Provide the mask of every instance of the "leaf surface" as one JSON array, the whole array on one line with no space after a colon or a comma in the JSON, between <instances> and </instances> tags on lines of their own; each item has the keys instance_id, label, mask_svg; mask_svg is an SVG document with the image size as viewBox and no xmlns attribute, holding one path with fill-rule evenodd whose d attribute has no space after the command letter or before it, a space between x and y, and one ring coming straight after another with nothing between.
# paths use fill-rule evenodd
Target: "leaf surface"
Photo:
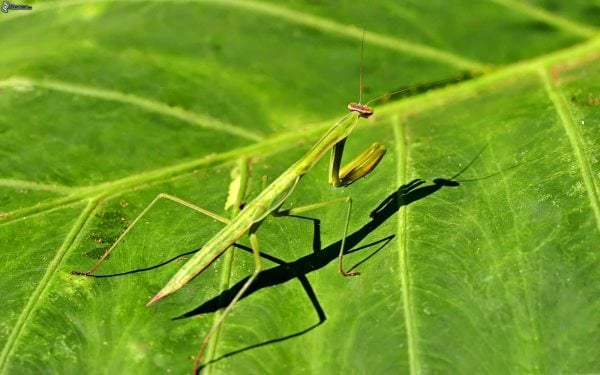
<instances>
[{"instance_id":1,"label":"leaf surface","mask_svg":"<svg viewBox=\"0 0 600 375\"><path fill-rule=\"evenodd\" d=\"M205 373L387 374L391 373L592 373L600 371L600 272L598 247L600 227L600 41L595 23L600 6L593 2L424 2L379 1L368 5L356 2L252 1L29 1L34 10L0 13L0 102L0 288L3 299L0 309L0 372L7 374L51 373L134 374L191 372L193 358L218 312L255 268L246 235L238 241L230 268L224 256L177 293L148 308L144 306L186 260L222 227L221 223L167 200L158 201L97 272L97 279L72 276L69 271L89 268L159 193L166 192L223 215L233 168L245 159L251 162L247 202L259 195L264 175L271 182L307 151L323 132L345 113L346 103L358 100L359 43L365 26L364 98L372 98L407 86L456 77L471 78L445 86L437 85L376 106L374 116L361 122L347 142L346 161L377 140L389 151L372 175L342 190L327 185L327 160L320 161L302 180L284 207L293 207L350 196L354 199L344 264L362 275L345 279L337 273L337 254L342 238L346 206L336 205L305 213L306 218L267 218L258 233L265 270L232 312L209 348Z\"/></svg>"}]
</instances>

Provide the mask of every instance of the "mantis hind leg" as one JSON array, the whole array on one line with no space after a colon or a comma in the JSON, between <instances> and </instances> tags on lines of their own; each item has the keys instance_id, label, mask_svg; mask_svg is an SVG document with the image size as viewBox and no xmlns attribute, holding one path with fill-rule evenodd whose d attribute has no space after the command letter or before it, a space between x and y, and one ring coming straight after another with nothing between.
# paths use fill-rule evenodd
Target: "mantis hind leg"
<instances>
[{"instance_id":1,"label":"mantis hind leg","mask_svg":"<svg viewBox=\"0 0 600 375\"><path fill-rule=\"evenodd\" d=\"M93 274L96 270L106 259L116 247L127 235L132 229L153 206L161 199L166 199L177 203L187 207L208 216L225 224L229 224L229 220L217 214L174 196L165 193L161 193L155 197L152 201L133 221L119 237L93 266L88 271L71 271L71 275L78 275L89 276Z\"/></svg>"},{"instance_id":2,"label":"mantis hind leg","mask_svg":"<svg viewBox=\"0 0 600 375\"><path fill-rule=\"evenodd\" d=\"M252 226L249 230L250 241L255 263L255 269L253 273L246 281L242 287L237 293L222 313L218 320L214 324L204 339L194 362L194 374L199 374L200 365L203 355L209 343L211 338L222 324L227 316L241 297L242 297L263 269L256 232L262 221L261 221L252 225Z\"/></svg>"}]
</instances>

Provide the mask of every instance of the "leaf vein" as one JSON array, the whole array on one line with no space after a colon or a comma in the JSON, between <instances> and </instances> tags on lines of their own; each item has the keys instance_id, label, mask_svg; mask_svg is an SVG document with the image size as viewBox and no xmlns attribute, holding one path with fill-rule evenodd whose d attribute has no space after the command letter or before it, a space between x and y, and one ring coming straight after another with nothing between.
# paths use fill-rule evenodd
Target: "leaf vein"
<instances>
[{"instance_id":1,"label":"leaf vein","mask_svg":"<svg viewBox=\"0 0 600 375\"><path fill-rule=\"evenodd\" d=\"M417 341L418 332L413 309L412 286L410 283L410 267L408 253L407 224L407 206L401 208L398 222L399 252L399 268L402 296L402 303L406 328L407 342L407 347L409 366L409 373L413 374L417 374L421 373L421 369L418 356ZM397 158L397 164L401 170L397 172L396 183L397 187L407 182L408 153L405 127L407 123L402 123L397 115L393 118L394 143L396 147L395 153Z\"/></svg>"},{"instance_id":2,"label":"leaf vein","mask_svg":"<svg viewBox=\"0 0 600 375\"><path fill-rule=\"evenodd\" d=\"M47 191L54 192L60 194L67 194L73 191L73 189L69 187L55 184L44 184L30 181L14 179L6 179L0 178L0 186L13 188L30 190Z\"/></svg>"},{"instance_id":3,"label":"leaf vein","mask_svg":"<svg viewBox=\"0 0 600 375\"><path fill-rule=\"evenodd\" d=\"M538 70L546 91L564 128L575 154L576 159L589 199L591 207L594 213L597 228L600 232L600 188L594 178L590 162L587 157L585 151L584 141L578 129L572 112L564 96L557 85L552 83L552 79L544 68Z\"/></svg>"},{"instance_id":4,"label":"leaf vein","mask_svg":"<svg viewBox=\"0 0 600 375\"><path fill-rule=\"evenodd\" d=\"M544 9L522 2L511 0L492 0L495 2L515 12L521 13L551 25L575 35L586 38L593 37L598 31L593 27L576 22L556 15Z\"/></svg>"},{"instance_id":5,"label":"leaf vein","mask_svg":"<svg viewBox=\"0 0 600 375\"><path fill-rule=\"evenodd\" d=\"M294 23L358 40L362 39L362 29L351 25L342 24L329 19L309 14L277 5L249 0L127 0L118 2L141 3L158 2L181 3L211 3L218 6L227 6L279 18ZM365 32L365 42L386 48L403 52L416 56L439 62L467 70L482 70L485 64L447 51L397 38L371 32ZM92 1L76 0L65 0L61 1L48 1L35 7L37 11L51 10L57 7L75 6L84 4L108 2L117 2L117 0L96 0ZM33 12L22 12L21 15L33 14Z\"/></svg>"},{"instance_id":6,"label":"leaf vein","mask_svg":"<svg viewBox=\"0 0 600 375\"><path fill-rule=\"evenodd\" d=\"M18 318L0 354L0 374L4 370L11 353L14 348L16 343L37 306L40 302L44 294L50 286L52 278L56 276L64 258L68 251L75 242L83 227L85 226L98 202L97 200L89 200L87 205L83 210L64 240L53 259L49 264L45 273L34 290Z\"/></svg>"},{"instance_id":7,"label":"leaf vein","mask_svg":"<svg viewBox=\"0 0 600 375\"><path fill-rule=\"evenodd\" d=\"M14 77L6 80L0 81L0 87L4 87L35 86L57 91L123 103L141 108L145 110L176 118L190 124L203 128L211 129L252 140L261 140L263 136L250 131L221 121L206 115L197 113L178 107L174 107L158 101L123 92L101 88L55 80L51 80L45 79L39 80L27 77Z\"/></svg>"}]
</instances>

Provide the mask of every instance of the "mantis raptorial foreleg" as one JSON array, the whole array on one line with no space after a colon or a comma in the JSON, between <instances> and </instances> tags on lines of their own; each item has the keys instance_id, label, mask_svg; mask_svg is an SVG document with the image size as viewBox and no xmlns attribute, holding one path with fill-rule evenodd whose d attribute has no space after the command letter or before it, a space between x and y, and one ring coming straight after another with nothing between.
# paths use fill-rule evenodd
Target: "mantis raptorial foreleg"
<instances>
[{"instance_id":1,"label":"mantis raptorial foreleg","mask_svg":"<svg viewBox=\"0 0 600 375\"><path fill-rule=\"evenodd\" d=\"M223 217L217 214L172 195L160 192L132 222L126 229L102 256L88 271L71 271L71 274L76 275L82 275L89 276L93 274L96 270L106 259L116 247L151 208L161 199L166 199L177 203L201 213L225 224L229 224L230 220Z\"/></svg>"},{"instance_id":2,"label":"mantis raptorial foreleg","mask_svg":"<svg viewBox=\"0 0 600 375\"><path fill-rule=\"evenodd\" d=\"M347 138L344 138L333 146L330 160L329 175L329 183L336 187L347 186L368 174L377 166L385 154L385 147L378 143L374 143L349 163L342 168L340 168L344 148Z\"/></svg>"}]
</instances>

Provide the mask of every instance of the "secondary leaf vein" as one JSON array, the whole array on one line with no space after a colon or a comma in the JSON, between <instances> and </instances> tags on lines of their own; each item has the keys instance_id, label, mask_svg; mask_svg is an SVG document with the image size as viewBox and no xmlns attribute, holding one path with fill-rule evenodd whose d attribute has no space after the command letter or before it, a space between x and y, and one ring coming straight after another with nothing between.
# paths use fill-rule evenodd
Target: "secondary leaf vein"
<instances>
[{"instance_id":1,"label":"secondary leaf vein","mask_svg":"<svg viewBox=\"0 0 600 375\"><path fill-rule=\"evenodd\" d=\"M15 344L36 307L49 287L52 279L56 274L66 254L80 233L85 224L88 220L98 201L90 200L76 221L50 263L44 275L30 297L18 318L0 354L0 374L4 370Z\"/></svg>"},{"instance_id":2,"label":"secondary leaf vein","mask_svg":"<svg viewBox=\"0 0 600 375\"><path fill-rule=\"evenodd\" d=\"M220 6L227 6L279 18L298 24L358 40L362 39L362 28L339 23L332 20L270 3L248 0L126 0L119 3L127 2L134 3L164 2L173 3L210 3ZM365 42L431 60L436 61L462 69L469 70L480 70L484 68L485 64L453 53L432 47L372 32L365 32ZM61 1L49 1L35 6L38 11L78 5L108 2L117 2L117 0L96 0L92 1L72 0L65 0ZM27 15L27 11L20 14Z\"/></svg>"},{"instance_id":3,"label":"secondary leaf vein","mask_svg":"<svg viewBox=\"0 0 600 375\"><path fill-rule=\"evenodd\" d=\"M19 87L35 86L57 91L123 103L139 107L145 110L176 118L185 122L202 128L206 128L230 134L255 141L263 139L262 135L249 131L249 130L232 125L206 115L200 114L178 107L173 107L158 101L123 92L54 80L44 79L40 80L26 77L14 77L0 82L0 87L14 88Z\"/></svg>"},{"instance_id":4,"label":"secondary leaf vein","mask_svg":"<svg viewBox=\"0 0 600 375\"><path fill-rule=\"evenodd\" d=\"M590 162L586 156L584 142L577 126L570 107L566 99L557 85L553 84L552 79L549 75L546 69L538 69L540 75L546 91L551 100L564 128L573 149L579 168L582 179L584 183L595 218L598 231L600 231L600 188L597 182L594 178Z\"/></svg>"},{"instance_id":5,"label":"secondary leaf vein","mask_svg":"<svg viewBox=\"0 0 600 375\"><path fill-rule=\"evenodd\" d=\"M586 38L593 37L598 31L593 27L572 21L552 13L545 10L522 1L506 0L492 0L496 3L514 11L521 13L551 25L575 35Z\"/></svg>"}]
</instances>

